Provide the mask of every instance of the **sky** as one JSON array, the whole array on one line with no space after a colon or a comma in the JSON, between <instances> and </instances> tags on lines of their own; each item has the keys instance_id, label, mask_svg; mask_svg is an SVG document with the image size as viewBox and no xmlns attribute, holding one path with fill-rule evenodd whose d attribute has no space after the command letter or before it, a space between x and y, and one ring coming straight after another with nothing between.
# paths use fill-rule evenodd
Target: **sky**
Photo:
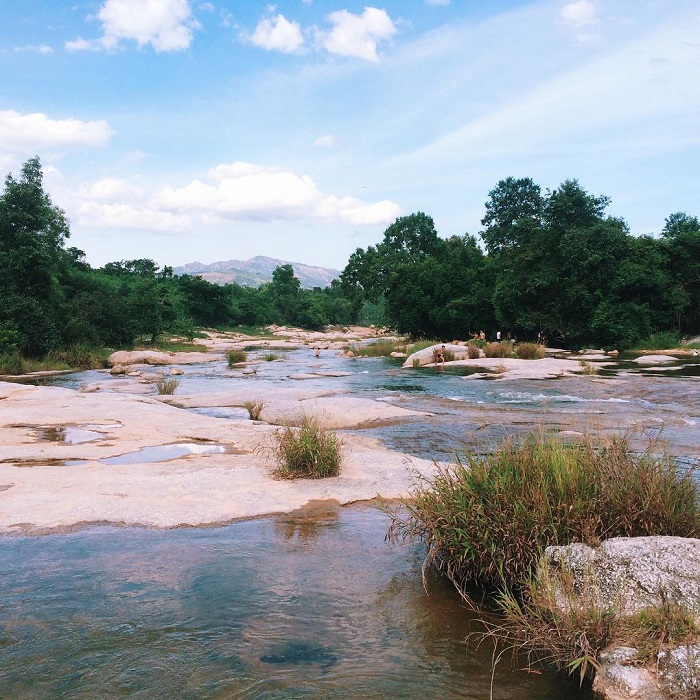
<instances>
[{"instance_id":1,"label":"sky","mask_svg":"<svg viewBox=\"0 0 700 700\"><path fill-rule=\"evenodd\" d=\"M678 210L700 216L700 0L386 0L285 0L272 4L240 0L6 0L0 1L0 174L19 176L23 162L38 155L43 166L45 190L70 219L70 245L82 250L95 268L111 261L150 258L162 266L266 256L341 270L354 250L377 244L397 217L421 211L433 217L439 236L479 234L489 193L504 177L531 177L545 192L574 177L591 194L611 197L608 214L625 218L633 235L659 234L667 217Z\"/></svg>"}]
</instances>

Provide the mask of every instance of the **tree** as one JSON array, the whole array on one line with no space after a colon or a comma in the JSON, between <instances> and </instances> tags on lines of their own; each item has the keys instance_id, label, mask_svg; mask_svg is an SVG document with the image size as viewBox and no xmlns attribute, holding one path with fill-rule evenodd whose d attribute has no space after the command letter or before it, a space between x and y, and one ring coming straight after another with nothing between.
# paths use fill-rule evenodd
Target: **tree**
<instances>
[{"instance_id":1,"label":"tree","mask_svg":"<svg viewBox=\"0 0 700 700\"><path fill-rule=\"evenodd\" d=\"M526 242L533 232L541 227L545 202L541 194L540 187L529 178L516 179L511 176L499 182L489 193L489 199L485 205L486 213L481 222L486 228L481 234L488 253L494 255L502 253Z\"/></svg>"},{"instance_id":2,"label":"tree","mask_svg":"<svg viewBox=\"0 0 700 700\"><path fill-rule=\"evenodd\" d=\"M43 188L43 178L39 157L34 157L23 165L19 181L8 173L0 203L0 297L4 301L0 307L0 325L11 325L18 330L20 352L30 356L38 356L55 347L59 341L58 329L63 298L59 277L63 260L63 243L69 236L68 222L63 211L53 205Z\"/></svg>"}]
</instances>

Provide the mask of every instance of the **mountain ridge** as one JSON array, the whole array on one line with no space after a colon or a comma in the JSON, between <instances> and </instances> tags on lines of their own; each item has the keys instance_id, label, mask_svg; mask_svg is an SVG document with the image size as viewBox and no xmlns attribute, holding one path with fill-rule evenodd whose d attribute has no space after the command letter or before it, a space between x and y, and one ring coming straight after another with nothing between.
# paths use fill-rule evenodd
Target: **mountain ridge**
<instances>
[{"instance_id":1,"label":"mountain ridge","mask_svg":"<svg viewBox=\"0 0 700 700\"><path fill-rule=\"evenodd\" d=\"M179 275L187 274L200 276L211 283L222 284L235 282L244 286L257 287L264 283L272 280L272 272L280 265L291 264L303 288L326 287L330 285L333 279L339 278L340 273L337 269L312 266L297 262L291 262L265 256L256 256L247 260L239 260L235 259L215 262L207 264L197 261L173 268L174 274Z\"/></svg>"}]
</instances>

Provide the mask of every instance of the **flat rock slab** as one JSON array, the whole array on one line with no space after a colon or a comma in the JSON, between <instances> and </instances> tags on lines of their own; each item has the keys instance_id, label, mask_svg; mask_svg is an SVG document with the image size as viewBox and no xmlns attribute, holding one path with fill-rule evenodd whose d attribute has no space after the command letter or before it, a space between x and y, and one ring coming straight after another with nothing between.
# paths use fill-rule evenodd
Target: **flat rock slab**
<instances>
[{"instance_id":1,"label":"flat rock slab","mask_svg":"<svg viewBox=\"0 0 700 700\"><path fill-rule=\"evenodd\" d=\"M165 528L220 524L250 517L295 510L312 500L336 499L340 504L382 496L389 499L408 495L417 474L433 475L434 463L385 449L375 438L342 435L344 460L340 476L321 480L276 480L270 446L278 428L250 421L229 421L187 412L153 398L120 394L85 393L58 387L37 387L0 382L0 533L59 531L94 522ZM225 452L193 454L155 463L107 464L97 461L153 447L183 443L224 446ZM66 426L88 426L103 437L89 442L70 444L41 439L37 429Z\"/></svg>"},{"instance_id":2,"label":"flat rock slab","mask_svg":"<svg viewBox=\"0 0 700 700\"><path fill-rule=\"evenodd\" d=\"M193 364L205 362L220 361L224 359L223 355L215 353L199 352L170 352L148 351L118 351L111 354L108 359L108 363L112 366L122 365L125 366L138 364L157 365L184 364Z\"/></svg>"}]
</instances>

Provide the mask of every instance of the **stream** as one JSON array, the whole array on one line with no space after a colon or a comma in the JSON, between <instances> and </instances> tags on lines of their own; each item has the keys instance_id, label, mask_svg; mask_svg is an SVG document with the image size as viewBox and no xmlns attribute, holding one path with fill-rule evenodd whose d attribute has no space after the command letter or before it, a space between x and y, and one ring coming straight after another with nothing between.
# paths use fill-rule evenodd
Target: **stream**
<instances>
[{"instance_id":1,"label":"stream","mask_svg":"<svg viewBox=\"0 0 700 700\"><path fill-rule=\"evenodd\" d=\"M509 700L585 700L590 694L551 673L527 673L506 654L492 678L492 646L473 637L483 629L447 581L430 572L424 585L420 571L425 551L417 544L391 545L386 540L389 517L370 503L341 508L323 504L304 512L260 518L220 527L157 530L95 526L60 535L0 537L0 698L26 699L63 698L223 699L234 698L455 698ZM284 352L282 361L261 363L252 376L218 362L186 367L177 394L221 392L241 382L284 386L292 382L422 410L432 415L362 429L394 450L445 461L467 449L481 449L512 434L533 429L606 431L632 424L642 439L664 438L673 454L692 463L700 453L697 362L679 361L662 368L639 367L626 359L592 377L533 380L469 379L464 369L401 369L398 361L378 358L352 359L325 352L317 359L306 349ZM105 378L104 372L89 371L55 378L54 384L76 388ZM193 409L224 420L248 420L247 412L238 406ZM63 433L46 439L89 439L89 431L84 435ZM303 370L306 380L289 379Z\"/></svg>"}]
</instances>

